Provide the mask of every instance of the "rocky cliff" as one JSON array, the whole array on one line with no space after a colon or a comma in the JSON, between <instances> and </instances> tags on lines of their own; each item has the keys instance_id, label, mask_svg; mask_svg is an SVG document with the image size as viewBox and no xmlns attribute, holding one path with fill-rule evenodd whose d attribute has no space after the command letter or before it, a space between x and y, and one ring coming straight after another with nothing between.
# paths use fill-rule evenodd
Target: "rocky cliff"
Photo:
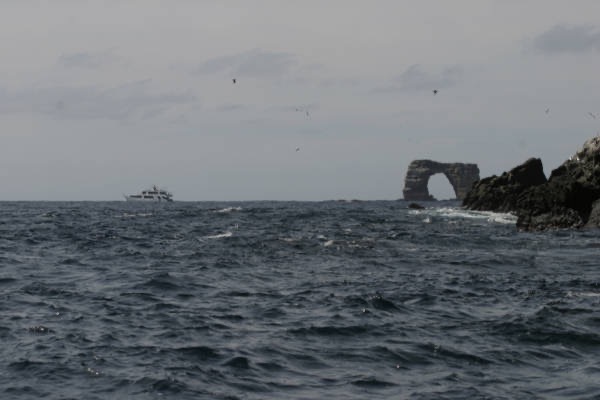
<instances>
[{"instance_id":1,"label":"rocky cliff","mask_svg":"<svg viewBox=\"0 0 600 400\"><path fill-rule=\"evenodd\" d=\"M536 158L531 158L524 163L514 168L508 172L504 172L501 176L493 176L482 179L476 182L473 187L465 197L462 204L469 209L482 211L491 210L499 212L509 212L516 211L517 207L517 201L520 195L530 188L536 186L546 183L547 180L544 174L541 160Z\"/></svg>"},{"instance_id":2,"label":"rocky cliff","mask_svg":"<svg viewBox=\"0 0 600 400\"><path fill-rule=\"evenodd\" d=\"M541 160L531 159L499 177L495 176L478 181L464 199L463 205L469 209L516 213L518 218L517 225L522 230L537 230L590 227L599 227L600 220L600 188L600 138L596 137L585 142L581 149L551 173L547 181L543 175Z\"/></svg>"}]
</instances>

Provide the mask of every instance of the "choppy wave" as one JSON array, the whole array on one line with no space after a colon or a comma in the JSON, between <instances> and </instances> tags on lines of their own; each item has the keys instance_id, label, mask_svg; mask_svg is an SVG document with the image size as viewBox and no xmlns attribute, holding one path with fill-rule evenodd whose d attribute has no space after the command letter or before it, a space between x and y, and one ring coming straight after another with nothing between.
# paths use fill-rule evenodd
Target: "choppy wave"
<instances>
[{"instance_id":1,"label":"choppy wave","mask_svg":"<svg viewBox=\"0 0 600 400\"><path fill-rule=\"evenodd\" d=\"M0 397L10 399L124 398L231 399L397 398L418 399L522 399L537 398L584 399L600 397L598 359L600 351L600 280L597 257L597 231L528 233L517 232L512 215L466 211L452 204L411 211L404 202L337 202L175 203L158 208L122 203L0 203L0 327L1 351Z\"/></svg>"},{"instance_id":2,"label":"choppy wave","mask_svg":"<svg viewBox=\"0 0 600 400\"><path fill-rule=\"evenodd\" d=\"M409 213L415 215L424 215L427 223L432 223L432 218L459 219L471 219L497 223L514 225L518 219L514 214L508 213L503 213L467 210L459 207L443 207L437 208L433 207L428 209L418 210L410 210Z\"/></svg>"},{"instance_id":3,"label":"choppy wave","mask_svg":"<svg viewBox=\"0 0 600 400\"><path fill-rule=\"evenodd\" d=\"M242 210L242 207L239 206L235 207L231 206L229 207L221 208L214 211L217 213L228 213Z\"/></svg>"},{"instance_id":4,"label":"choppy wave","mask_svg":"<svg viewBox=\"0 0 600 400\"><path fill-rule=\"evenodd\" d=\"M215 239L231 237L234 234L230 231L227 231L225 232L211 235L203 236L202 239Z\"/></svg>"}]
</instances>

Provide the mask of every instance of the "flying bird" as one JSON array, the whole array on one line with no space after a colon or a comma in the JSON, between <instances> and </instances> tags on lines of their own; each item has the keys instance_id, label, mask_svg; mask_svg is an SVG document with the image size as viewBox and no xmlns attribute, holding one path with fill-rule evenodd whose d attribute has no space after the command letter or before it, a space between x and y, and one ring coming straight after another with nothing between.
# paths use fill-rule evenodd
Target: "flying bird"
<instances>
[{"instance_id":1,"label":"flying bird","mask_svg":"<svg viewBox=\"0 0 600 400\"><path fill-rule=\"evenodd\" d=\"M587 113L593 118L596 119L596 115L594 113L590 112Z\"/></svg>"},{"instance_id":2,"label":"flying bird","mask_svg":"<svg viewBox=\"0 0 600 400\"><path fill-rule=\"evenodd\" d=\"M300 147L297 147L295 151L298 152L300 151Z\"/></svg>"},{"instance_id":3,"label":"flying bird","mask_svg":"<svg viewBox=\"0 0 600 400\"><path fill-rule=\"evenodd\" d=\"M438 92L438 90L436 89L435 90L434 88L433 93L435 96Z\"/></svg>"},{"instance_id":4,"label":"flying bird","mask_svg":"<svg viewBox=\"0 0 600 400\"><path fill-rule=\"evenodd\" d=\"M232 81L234 85L236 82L236 78L233 78Z\"/></svg>"},{"instance_id":5,"label":"flying bird","mask_svg":"<svg viewBox=\"0 0 600 400\"><path fill-rule=\"evenodd\" d=\"M303 107L295 107L295 111L297 112L301 112L305 114L306 118L310 118L310 115L309 110Z\"/></svg>"},{"instance_id":6,"label":"flying bird","mask_svg":"<svg viewBox=\"0 0 600 400\"><path fill-rule=\"evenodd\" d=\"M546 114L548 114L550 110L548 107L545 111Z\"/></svg>"}]
</instances>

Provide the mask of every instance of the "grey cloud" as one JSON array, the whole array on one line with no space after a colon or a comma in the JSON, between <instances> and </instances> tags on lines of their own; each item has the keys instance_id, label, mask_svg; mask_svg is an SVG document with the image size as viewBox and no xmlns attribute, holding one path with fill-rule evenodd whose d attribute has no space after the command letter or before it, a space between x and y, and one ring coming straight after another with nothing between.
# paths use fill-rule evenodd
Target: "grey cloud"
<instances>
[{"instance_id":1,"label":"grey cloud","mask_svg":"<svg viewBox=\"0 0 600 400\"><path fill-rule=\"evenodd\" d=\"M299 112L304 113L307 111L312 112L320 109L320 105L317 103L311 103L299 104L279 106L273 108L273 109L284 112Z\"/></svg>"},{"instance_id":2,"label":"grey cloud","mask_svg":"<svg viewBox=\"0 0 600 400\"><path fill-rule=\"evenodd\" d=\"M350 88L359 86L359 80L355 78L344 78L340 79L332 78L325 78L327 79L322 79L318 81L318 86L322 88L339 87L343 87Z\"/></svg>"},{"instance_id":3,"label":"grey cloud","mask_svg":"<svg viewBox=\"0 0 600 400\"><path fill-rule=\"evenodd\" d=\"M462 79L463 75L463 68L459 66L453 66L447 67L440 71L435 73L429 72L424 69L418 64L413 64L397 77L393 81L390 85L376 88L372 91L378 93L391 92L428 91L433 89L446 88L452 86Z\"/></svg>"},{"instance_id":4,"label":"grey cloud","mask_svg":"<svg viewBox=\"0 0 600 400\"><path fill-rule=\"evenodd\" d=\"M314 63L305 65L299 67L298 72L301 74L307 74L311 75L317 73L322 73L327 71L327 69L324 64L318 63Z\"/></svg>"},{"instance_id":5,"label":"grey cloud","mask_svg":"<svg viewBox=\"0 0 600 400\"><path fill-rule=\"evenodd\" d=\"M78 52L76 53L63 54L58 58L58 63L64 67L71 68L96 69L113 62L118 58L110 52L98 53L94 54L86 52Z\"/></svg>"},{"instance_id":6,"label":"grey cloud","mask_svg":"<svg viewBox=\"0 0 600 400\"><path fill-rule=\"evenodd\" d=\"M220 112L226 112L239 111L244 109L248 107L241 104L224 104L217 107L216 110Z\"/></svg>"},{"instance_id":7,"label":"grey cloud","mask_svg":"<svg viewBox=\"0 0 600 400\"><path fill-rule=\"evenodd\" d=\"M564 53L568 52L573 53L584 52L594 50L600 50L600 32L597 28L590 26L573 26L557 25L536 37L533 41L533 48L538 51L544 53Z\"/></svg>"},{"instance_id":8,"label":"grey cloud","mask_svg":"<svg viewBox=\"0 0 600 400\"><path fill-rule=\"evenodd\" d=\"M228 73L234 76L261 77L266 77L279 76L283 75L297 64L295 56L289 53L279 52L270 52L257 49L238 54L219 57L208 60L199 66L195 72L208 74L221 72Z\"/></svg>"},{"instance_id":9,"label":"grey cloud","mask_svg":"<svg viewBox=\"0 0 600 400\"><path fill-rule=\"evenodd\" d=\"M5 114L11 113L30 112L45 114L58 118L71 119L96 119L125 120L137 117L147 119L159 114L172 107L182 104L192 103L196 101L196 97L189 93L169 93L153 94L149 92L149 80L128 83L108 89L104 89L92 86L76 87L60 87L38 88L11 92L4 90L0 90L0 113Z\"/></svg>"}]
</instances>

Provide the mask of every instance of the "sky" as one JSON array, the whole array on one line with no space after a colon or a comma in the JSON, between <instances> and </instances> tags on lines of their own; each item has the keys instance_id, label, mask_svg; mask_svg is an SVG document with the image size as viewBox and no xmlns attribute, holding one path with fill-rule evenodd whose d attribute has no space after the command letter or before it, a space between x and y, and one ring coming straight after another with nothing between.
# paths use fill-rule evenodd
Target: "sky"
<instances>
[{"instance_id":1,"label":"sky","mask_svg":"<svg viewBox=\"0 0 600 400\"><path fill-rule=\"evenodd\" d=\"M119 200L154 184L170 189L176 200L197 201L292 200L392 200L401 198L407 167L415 159L478 164L481 177L500 174L535 156L542 159L546 176L600 130L600 0L452 0L326 0L168 0L2 0L0 18L0 200ZM438 198L454 197L450 185L442 174L431 177L429 191Z\"/></svg>"}]
</instances>

